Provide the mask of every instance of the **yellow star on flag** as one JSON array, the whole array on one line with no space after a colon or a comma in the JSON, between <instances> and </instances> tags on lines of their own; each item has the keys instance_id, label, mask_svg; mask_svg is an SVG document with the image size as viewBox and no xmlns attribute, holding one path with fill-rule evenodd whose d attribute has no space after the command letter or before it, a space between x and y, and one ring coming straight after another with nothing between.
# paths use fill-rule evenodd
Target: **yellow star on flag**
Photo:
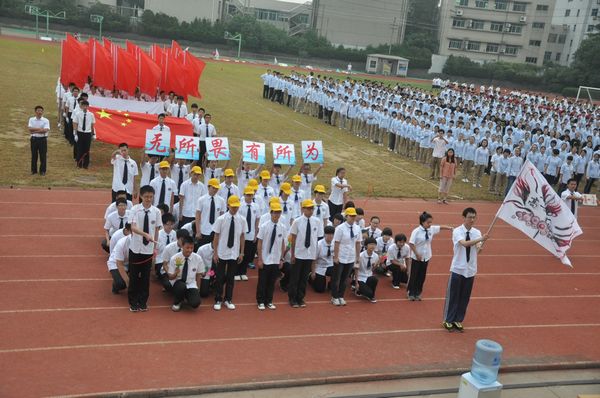
<instances>
[{"instance_id":1,"label":"yellow star on flag","mask_svg":"<svg viewBox=\"0 0 600 398\"><path fill-rule=\"evenodd\" d=\"M126 123L122 123L120 124L124 127L128 125Z\"/></svg>"},{"instance_id":2,"label":"yellow star on flag","mask_svg":"<svg viewBox=\"0 0 600 398\"><path fill-rule=\"evenodd\" d=\"M132 120L130 119L126 119L127 124L128 123L132 123Z\"/></svg>"},{"instance_id":3,"label":"yellow star on flag","mask_svg":"<svg viewBox=\"0 0 600 398\"><path fill-rule=\"evenodd\" d=\"M128 113L124 113L124 116L127 117L130 115Z\"/></svg>"},{"instance_id":4,"label":"yellow star on flag","mask_svg":"<svg viewBox=\"0 0 600 398\"><path fill-rule=\"evenodd\" d=\"M97 113L100 117L101 118L111 118L112 115L104 110L103 108L101 111L97 112Z\"/></svg>"}]
</instances>

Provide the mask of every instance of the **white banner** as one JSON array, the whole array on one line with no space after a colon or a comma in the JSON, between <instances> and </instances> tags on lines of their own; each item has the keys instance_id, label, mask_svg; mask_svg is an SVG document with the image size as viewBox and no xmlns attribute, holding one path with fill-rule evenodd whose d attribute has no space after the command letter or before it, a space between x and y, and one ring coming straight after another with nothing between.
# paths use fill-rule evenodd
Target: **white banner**
<instances>
[{"instance_id":1,"label":"white banner","mask_svg":"<svg viewBox=\"0 0 600 398\"><path fill-rule=\"evenodd\" d=\"M148 102L142 101L111 98L90 95L88 99L90 106L106 109L153 114L157 114L164 113L164 106L162 102Z\"/></svg>"},{"instance_id":2,"label":"white banner","mask_svg":"<svg viewBox=\"0 0 600 398\"><path fill-rule=\"evenodd\" d=\"M572 266L566 254L574 239L583 233L575 217L571 211L538 170L530 161L526 160L519 174L499 210L496 216L518 229L561 260L564 265Z\"/></svg>"}]
</instances>

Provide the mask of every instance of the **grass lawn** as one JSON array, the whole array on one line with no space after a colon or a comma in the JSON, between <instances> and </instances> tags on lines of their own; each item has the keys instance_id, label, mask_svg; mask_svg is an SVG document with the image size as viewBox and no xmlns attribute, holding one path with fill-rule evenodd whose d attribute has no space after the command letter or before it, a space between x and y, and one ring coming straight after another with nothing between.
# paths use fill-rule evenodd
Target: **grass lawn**
<instances>
[{"instance_id":1,"label":"grass lawn","mask_svg":"<svg viewBox=\"0 0 600 398\"><path fill-rule=\"evenodd\" d=\"M327 182L336 168L342 166L348 169L348 178L354 189L353 196L419 197L430 198L437 196L437 183L428 180L429 170L421 165L392 154L381 148L308 116L297 114L287 108L262 99L262 82L258 76L265 70L263 66L230 62L208 62L201 81L202 101L190 98L189 102L197 102L211 113L219 135L229 137L235 163L239 157L239 149L243 138L267 142L267 153L273 141L299 144L302 139L319 139L323 141L326 164L318 179ZM60 67L60 45L16 40L0 37L2 81L3 93L0 105L2 116L0 120L1 168L0 185L55 187L67 186L76 187L109 188L112 174L109 158L112 146L96 142L92 144L92 164L88 171L76 169L72 157L72 150L56 127L55 86ZM33 106L43 104L52 127L48 153L48 174L44 177L29 175L30 150L26 125L28 117L33 116ZM468 199L492 199L485 188L476 190L458 181L452 188L452 194ZM141 150L133 150L133 156L139 159ZM487 178L482 184L487 187Z\"/></svg>"}]
</instances>

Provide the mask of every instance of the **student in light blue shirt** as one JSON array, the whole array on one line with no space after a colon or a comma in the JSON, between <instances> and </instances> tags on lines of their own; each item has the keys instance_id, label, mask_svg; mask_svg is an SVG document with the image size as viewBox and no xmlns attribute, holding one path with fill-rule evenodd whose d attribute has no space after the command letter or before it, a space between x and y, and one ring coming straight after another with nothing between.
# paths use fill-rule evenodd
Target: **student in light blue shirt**
<instances>
[{"instance_id":1,"label":"student in light blue shirt","mask_svg":"<svg viewBox=\"0 0 600 398\"><path fill-rule=\"evenodd\" d=\"M519 174L524 162L521 156L521 148L515 148L513 156L509 158L509 165L507 175L508 182L504 193L505 197L507 195L514 182Z\"/></svg>"},{"instance_id":2,"label":"student in light blue shirt","mask_svg":"<svg viewBox=\"0 0 600 398\"><path fill-rule=\"evenodd\" d=\"M504 193L507 181L507 177L510 165L510 157L511 153L510 149L506 148L503 150L502 157L498 161L498 165L497 172L495 192L497 195L501 195Z\"/></svg>"},{"instance_id":3,"label":"student in light blue shirt","mask_svg":"<svg viewBox=\"0 0 600 398\"><path fill-rule=\"evenodd\" d=\"M469 139L467 144L465 144L463 154L463 177L462 181L467 183L469 182L468 177L470 175L472 167L474 163L475 158L475 154L477 147L475 143L475 139L472 135Z\"/></svg>"}]
</instances>

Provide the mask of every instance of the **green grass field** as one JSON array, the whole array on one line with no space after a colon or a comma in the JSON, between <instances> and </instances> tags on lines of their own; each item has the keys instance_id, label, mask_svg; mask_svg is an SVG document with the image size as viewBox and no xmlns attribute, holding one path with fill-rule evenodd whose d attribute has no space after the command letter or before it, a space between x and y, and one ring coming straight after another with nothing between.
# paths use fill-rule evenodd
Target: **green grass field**
<instances>
[{"instance_id":1,"label":"green grass field","mask_svg":"<svg viewBox=\"0 0 600 398\"><path fill-rule=\"evenodd\" d=\"M265 70L262 66L229 62L208 62L201 83L202 100L190 98L189 102L197 102L211 113L219 135L229 137L235 163L239 158L239 149L243 138L266 142L268 153L271 141L297 143L304 139L319 139L323 141L326 165L320 176L320 181L328 181L337 167L347 167L348 178L354 189L353 196L417 197L432 198L437 196L437 182L428 180L429 170L421 165L392 154L383 148L368 143L337 128L328 126L311 117L294 113L287 108L262 99L262 82L258 76ZM86 171L75 168L70 147L56 128L57 122L55 94L55 86L60 67L60 49L58 45L0 38L2 81L0 140L2 155L0 159L0 185L109 188L112 171L109 160L112 147L95 141L92 147L92 167ZM48 153L48 173L45 177L29 175L30 150L26 124L36 104L43 104L52 127ZM476 190L466 183L456 182L450 194L469 199L492 199L485 189ZM133 150L133 156L139 159L141 150Z\"/></svg>"}]
</instances>

